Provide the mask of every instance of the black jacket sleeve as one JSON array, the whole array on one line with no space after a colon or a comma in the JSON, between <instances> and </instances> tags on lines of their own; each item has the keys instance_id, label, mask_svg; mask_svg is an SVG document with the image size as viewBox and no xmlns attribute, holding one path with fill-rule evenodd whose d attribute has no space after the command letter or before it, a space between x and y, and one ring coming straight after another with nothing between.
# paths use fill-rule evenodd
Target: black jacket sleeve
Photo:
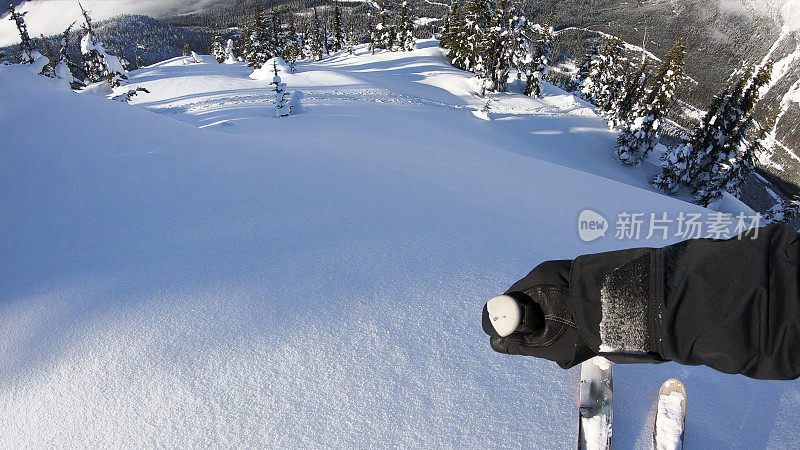
<instances>
[{"instance_id":1,"label":"black jacket sleeve","mask_svg":"<svg viewBox=\"0 0 800 450\"><path fill-rule=\"evenodd\" d=\"M658 362L670 360L689 365L706 365L722 372L766 379L794 379L800 375L800 244L797 233L784 225L772 225L727 241L704 239L686 241L660 249L644 248L582 256L573 261L569 275L570 301L575 323L586 344L594 351L616 362Z\"/></svg>"}]
</instances>

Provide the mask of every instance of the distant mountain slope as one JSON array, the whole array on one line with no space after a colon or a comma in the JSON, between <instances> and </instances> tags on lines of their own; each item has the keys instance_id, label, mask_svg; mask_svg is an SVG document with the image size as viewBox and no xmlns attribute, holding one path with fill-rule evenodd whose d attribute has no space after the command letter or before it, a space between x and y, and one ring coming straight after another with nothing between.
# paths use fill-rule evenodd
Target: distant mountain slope
<instances>
[{"instance_id":1,"label":"distant mountain slope","mask_svg":"<svg viewBox=\"0 0 800 450\"><path fill-rule=\"evenodd\" d=\"M203 30L185 28L166 23L148 16L138 15L122 15L113 18L97 22L95 26L98 38L104 43L106 48L130 62L132 67L136 68L136 47L140 46L138 53L141 65L148 65L181 55L184 44L189 44L191 50L200 53L208 53L212 34ZM72 60L77 63L81 60L79 43L83 34L79 25L76 23L70 36L69 51ZM8 60L18 52L18 45L11 45L0 50ZM46 38L55 52L58 48L57 35ZM44 53L40 39L35 39L35 44L40 52Z\"/></svg>"}]
</instances>

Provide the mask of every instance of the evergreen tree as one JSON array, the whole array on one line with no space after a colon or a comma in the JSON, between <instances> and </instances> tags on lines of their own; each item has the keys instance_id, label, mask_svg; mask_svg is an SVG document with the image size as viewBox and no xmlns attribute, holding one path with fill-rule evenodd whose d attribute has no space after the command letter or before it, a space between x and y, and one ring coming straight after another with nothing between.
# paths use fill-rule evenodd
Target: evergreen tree
<instances>
[{"instance_id":1,"label":"evergreen tree","mask_svg":"<svg viewBox=\"0 0 800 450\"><path fill-rule=\"evenodd\" d=\"M458 0L453 0L449 6L448 11L443 20L442 31L440 37L440 47L447 49L454 49L456 42L457 31L461 21L461 17L460 6Z\"/></svg>"},{"instance_id":2,"label":"evergreen tree","mask_svg":"<svg viewBox=\"0 0 800 450\"><path fill-rule=\"evenodd\" d=\"M290 115L290 106L289 102L290 98L289 94L286 90L286 84L281 82L282 81L278 74L277 62L273 59L273 67L274 75L273 80L270 84L274 86L273 90L275 94L275 100L274 100L276 116L279 117L284 117Z\"/></svg>"},{"instance_id":3,"label":"evergreen tree","mask_svg":"<svg viewBox=\"0 0 800 450\"><path fill-rule=\"evenodd\" d=\"M465 15L462 10L458 0L453 0L448 16L448 29L442 37L443 46L447 49L447 54L453 66L462 70L468 70L468 64L471 59L466 48L466 38L467 36Z\"/></svg>"},{"instance_id":4,"label":"evergreen tree","mask_svg":"<svg viewBox=\"0 0 800 450\"><path fill-rule=\"evenodd\" d=\"M288 15L288 21L287 32L285 38L285 59L288 65L289 72L294 72L297 59L302 58L302 40L297 31L294 18L294 14L290 12Z\"/></svg>"},{"instance_id":5,"label":"evergreen tree","mask_svg":"<svg viewBox=\"0 0 800 450\"><path fill-rule=\"evenodd\" d=\"M763 218L767 224L776 223L787 223L797 218L800 214L800 199L796 198L794 198L787 200L781 200L774 205L764 216Z\"/></svg>"},{"instance_id":6,"label":"evergreen tree","mask_svg":"<svg viewBox=\"0 0 800 450\"><path fill-rule=\"evenodd\" d=\"M255 69L261 68L264 63L274 55L273 51L274 47L270 49L270 36L268 33L268 28L270 24L260 4L259 2L255 6L252 20L243 28L242 35L243 42L242 47L242 56L249 66Z\"/></svg>"},{"instance_id":7,"label":"evergreen tree","mask_svg":"<svg viewBox=\"0 0 800 450\"><path fill-rule=\"evenodd\" d=\"M252 43L252 30L251 25L248 20L239 26L240 34L240 38L234 42L234 52L241 57L242 61L247 62L249 57L254 54L254 51Z\"/></svg>"},{"instance_id":8,"label":"evergreen tree","mask_svg":"<svg viewBox=\"0 0 800 450\"><path fill-rule=\"evenodd\" d=\"M716 96L700 125L694 129L688 138L684 138L684 142L679 146L666 153L662 159L662 172L652 179L652 183L666 193L673 195L682 184L691 185L693 177L697 175L696 170L699 161L703 160L710 152L712 142L719 140L715 137L724 132L719 127L724 123L718 117L736 90L743 91L744 87L741 67L731 74L722 92Z\"/></svg>"},{"instance_id":9,"label":"evergreen tree","mask_svg":"<svg viewBox=\"0 0 800 450\"><path fill-rule=\"evenodd\" d=\"M655 79L654 85L643 103L636 108L631 121L625 125L618 139L616 148L619 161L627 165L636 165L647 156L654 146L659 135L661 123L671 103L678 85L684 77L684 64L688 42L681 35L663 61Z\"/></svg>"},{"instance_id":10,"label":"evergreen tree","mask_svg":"<svg viewBox=\"0 0 800 450\"><path fill-rule=\"evenodd\" d=\"M401 4L400 21L398 29L397 39L398 47L403 51L409 51L413 50L415 46L414 31L414 23L407 2L405 1Z\"/></svg>"},{"instance_id":11,"label":"evergreen tree","mask_svg":"<svg viewBox=\"0 0 800 450\"><path fill-rule=\"evenodd\" d=\"M620 38L616 37L607 42L597 54L593 56L585 70L587 74L583 80L581 90L585 97L604 112L610 108L612 100L619 95L624 82L625 71L627 67L627 59L624 53L624 43Z\"/></svg>"},{"instance_id":12,"label":"evergreen tree","mask_svg":"<svg viewBox=\"0 0 800 450\"><path fill-rule=\"evenodd\" d=\"M42 68L41 75L49 77L54 78L56 77L55 68L58 62L58 59L52 50L49 44L45 38L43 34L40 36L44 50L45 50L45 55L48 60L47 64Z\"/></svg>"},{"instance_id":13,"label":"evergreen tree","mask_svg":"<svg viewBox=\"0 0 800 450\"><path fill-rule=\"evenodd\" d=\"M554 10L548 20L538 31L538 37L535 44L530 63L525 67L526 83L525 94L538 97L542 96L541 82L548 73L550 61L552 57L552 46L553 34L552 23L554 19Z\"/></svg>"},{"instance_id":14,"label":"evergreen tree","mask_svg":"<svg viewBox=\"0 0 800 450\"><path fill-rule=\"evenodd\" d=\"M97 40L89 13L79 3L84 19L83 30L85 34L81 41L81 51L84 61L84 72L89 82L92 83L106 80L111 87L116 87L120 85L122 81L127 79L127 73L119 59L105 50L102 42Z\"/></svg>"},{"instance_id":15,"label":"evergreen tree","mask_svg":"<svg viewBox=\"0 0 800 450\"><path fill-rule=\"evenodd\" d=\"M474 73L484 81L484 91L492 76L489 65L491 61L486 60L492 56L488 51L491 44L487 36L490 32L495 23L494 12L494 6L490 0L470 0L466 7L464 18L464 25L459 34L458 40L463 53L464 59L462 63L465 69Z\"/></svg>"},{"instance_id":16,"label":"evergreen tree","mask_svg":"<svg viewBox=\"0 0 800 450\"><path fill-rule=\"evenodd\" d=\"M515 24L516 11L510 0L500 0L492 14L492 21L484 36L485 41L482 58L484 62L486 73L487 88L492 91L504 92L507 90L508 76L514 60L513 36L509 31Z\"/></svg>"},{"instance_id":17,"label":"evergreen tree","mask_svg":"<svg viewBox=\"0 0 800 450\"><path fill-rule=\"evenodd\" d=\"M725 191L739 197L743 183L753 170L758 155L763 149L762 144L777 117L770 117L765 127L759 129L753 117L753 113L760 97L760 90L771 81L772 61L768 61L755 75L750 81L740 97L730 99L731 107L726 109L731 114L724 120L730 124L729 131L723 139L719 139L714 147L714 152L708 155L705 166L700 170L700 176L696 178L693 193L695 203L705 206Z\"/></svg>"},{"instance_id":18,"label":"evergreen tree","mask_svg":"<svg viewBox=\"0 0 800 450\"><path fill-rule=\"evenodd\" d=\"M55 67L55 75L59 78L67 81L68 84L74 89L79 89L84 85L75 79L72 73L72 64L69 59L68 50L69 34L75 22L71 23L61 35L59 52L58 63Z\"/></svg>"},{"instance_id":19,"label":"evergreen tree","mask_svg":"<svg viewBox=\"0 0 800 450\"><path fill-rule=\"evenodd\" d=\"M625 76L622 91L612 98L608 116L610 123L612 127L621 126L630 121L635 110L642 100L645 94L648 77L647 67L648 63L645 57L635 72L628 71Z\"/></svg>"},{"instance_id":20,"label":"evergreen tree","mask_svg":"<svg viewBox=\"0 0 800 450\"><path fill-rule=\"evenodd\" d=\"M334 0L333 21L333 51L336 52L340 51L345 48L345 40L342 27L341 14L340 4L339 4L338 0Z\"/></svg>"},{"instance_id":21,"label":"evergreen tree","mask_svg":"<svg viewBox=\"0 0 800 450\"><path fill-rule=\"evenodd\" d=\"M277 14L272 14L269 26L269 32L267 42L268 51L271 56L285 57L285 47L286 41L283 37L283 33L282 31L283 27L280 18Z\"/></svg>"},{"instance_id":22,"label":"evergreen tree","mask_svg":"<svg viewBox=\"0 0 800 450\"><path fill-rule=\"evenodd\" d=\"M226 51L226 47L222 43L220 34L215 34L213 38L212 49L212 53L215 58L218 62L218 63L222 63L226 60L227 56Z\"/></svg>"},{"instance_id":23,"label":"evergreen tree","mask_svg":"<svg viewBox=\"0 0 800 450\"><path fill-rule=\"evenodd\" d=\"M378 19L371 32L371 50L373 54L379 49L392 51L394 47L396 38L396 31L391 22L388 11L384 7L379 7L378 14Z\"/></svg>"},{"instance_id":24,"label":"evergreen tree","mask_svg":"<svg viewBox=\"0 0 800 450\"><path fill-rule=\"evenodd\" d=\"M228 64L233 64L239 61L235 54L235 45L233 39L228 39L225 52L226 56L225 63Z\"/></svg>"},{"instance_id":25,"label":"evergreen tree","mask_svg":"<svg viewBox=\"0 0 800 450\"><path fill-rule=\"evenodd\" d=\"M652 181L655 185L671 195L681 185L685 185L691 189L696 202L704 206L727 189L737 195L742 181L752 169L752 164L768 131L748 137L752 130L756 129L752 117L753 111L759 99L759 90L770 81L772 66L771 60L754 75L752 64L738 69L731 75L722 92L716 96L704 119L681 146L666 154L662 162L662 172Z\"/></svg>"},{"instance_id":26,"label":"evergreen tree","mask_svg":"<svg viewBox=\"0 0 800 450\"><path fill-rule=\"evenodd\" d=\"M583 62L577 72L575 83L581 90L581 94L583 94L582 89L584 82L591 74L595 59L599 56L600 48L597 44L592 44L584 55Z\"/></svg>"},{"instance_id":27,"label":"evergreen tree","mask_svg":"<svg viewBox=\"0 0 800 450\"><path fill-rule=\"evenodd\" d=\"M8 10L10 14L9 19L14 21L20 36L20 48L22 52L21 59L21 63L33 63L35 58L32 41L27 30L27 26L23 17L28 13L26 12L20 13L16 11L13 0L9 0L8 5Z\"/></svg>"},{"instance_id":28,"label":"evergreen tree","mask_svg":"<svg viewBox=\"0 0 800 450\"><path fill-rule=\"evenodd\" d=\"M314 8L314 12L313 19L306 31L305 44L305 49L306 55L310 58L318 61L322 59L324 55L324 48L322 44L323 37L320 23L316 8Z\"/></svg>"}]
</instances>

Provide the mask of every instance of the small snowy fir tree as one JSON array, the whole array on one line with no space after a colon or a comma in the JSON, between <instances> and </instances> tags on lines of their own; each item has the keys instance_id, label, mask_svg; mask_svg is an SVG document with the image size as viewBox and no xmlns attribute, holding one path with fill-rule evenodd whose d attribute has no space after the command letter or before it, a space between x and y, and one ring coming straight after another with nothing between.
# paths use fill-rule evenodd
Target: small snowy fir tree
<instances>
[{"instance_id":1,"label":"small snowy fir tree","mask_svg":"<svg viewBox=\"0 0 800 450\"><path fill-rule=\"evenodd\" d=\"M44 76L52 78L56 78L55 69L56 65L58 62L58 57L54 53L48 41L43 35L39 35L45 52L45 55L48 61L44 66L40 74Z\"/></svg>"},{"instance_id":2,"label":"small snowy fir tree","mask_svg":"<svg viewBox=\"0 0 800 450\"><path fill-rule=\"evenodd\" d=\"M132 89L122 94L113 97L112 100L118 101L124 103L128 103L132 97L137 96L139 92L150 93L150 91L142 87L137 87L136 89Z\"/></svg>"},{"instance_id":3,"label":"small snowy fir tree","mask_svg":"<svg viewBox=\"0 0 800 450\"><path fill-rule=\"evenodd\" d=\"M414 31L414 20L409 9L407 2L404 1L401 5L400 22L398 27L397 40L399 49L403 51L409 51L413 50L415 46Z\"/></svg>"},{"instance_id":4,"label":"small snowy fir tree","mask_svg":"<svg viewBox=\"0 0 800 450\"><path fill-rule=\"evenodd\" d=\"M15 22L20 38L21 62L25 64L33 63L36 55L33 49L33 44L28 32L24 17L28 12L24 12L20 13L16 11L13 0L9 0L8 5L9 19Z\"/></svg>"},{"instance_id":5,"label":"small snowy fir tree","mask_svg":"<svg viewBox=\"0 0 800 450\"><path fill-rule=\"evenodd\" d=\"M58 63L55 67L55 74L58 78L66 81L72 89L79 89L84 86L73 76L71 68L72 64L69 58L68 51L69 35L75 22L74 22L68 26L62 34L60 40L59 56Z\"/></svg>"},{"instance_id":6,"label":"small snowy fir tree","mask_svg":"<svg viewBox=\"0 0 800 450\"><path fill-rule=\"evenodd\" d=\"M213 38L212 49L212 55L214 56L218 63L223 63L227 59L226 48L222 43L222 39L219 34L215 34Z\"/></svg>"},{"instance_id":7,"label":"small snowy fir tree","mask_svg":"<svg viewBox=\"0 0 800 450\"><path fill-rule=\"evenodd\" d=\"M538 31L538 35L529 64L525 67L526 81L525 94L530 96L541 97L542 95L541 82L548 74L550 62L552 58L552 49L553 31L552 24L555 12L551 12L549 19Z\"/></svg>"},{"instance_id":8,"label":"small snowy fir tree","mask_svg":"<svg viewBox=\"0 0 800 450\"><path fill-rule=\"evenodd\" d=\"M234 53L234 43L233 39L228 39L225 52L225 64L234 64L238 62L238 59Z\"/></svg>"},{"instance_id":9,"label":"small snowy fir tree","mask_svg":"<svg viewBox=\"0 0 800 450\"><path fill-rule=\"evenodd\" d=\"M618 160L625 165L636 165L645 159L654 146L659 135L662 121L667 112L679 83L684 79L684 64L688 42L681 35L663 61L657 75L652 89L645 100L632 115L632 120L624 126L618 139L616 148Z\"/></svg>"},{"instance_id":10,"label":"small snowy fir tree","mask_svg":"<svg viewBox=\"0 0 800 450\"><path fill-rule=\"evenodd\" d=\"M277 67L277 63L273 60L273 68L274 76L271 84L274 86L275 98L274 102L275 106L275 112L277 117L283 117L287 116L291 113L290 104L290 95L286 90L286 84L282 82L281 78L278 76L279 71Z\"/></svg>"},{"instance_id":11,"label":"small snowy fir tree","mask_svg":"<svg viewBox=\"0 0 800 450\"><path fill-rule=\"evenodd\" d=\"M83 6L79 3L85 22L83 26L83 30L85 34L81 41L81 51L84 61L84 71L89 83L98 82L104 80L112 87L118 87L127 77L127 73L119 59L106 51L102 43L97 40L93 27L91 18Z\"/></svg>"},{"instance_id":12,"label":"small snowy fir tree","mask_svg":"<svg viewBox=\"0 0 800 450\"><path fill-rule=\"evenodd\" d=\"M340 5L338 0L334 0L333 19L332 17L333 34L332 51L337 52L345 48L345 39L342 24L342 17Z\"/></svg>"},{"instance_id":13,"label":"small snowy fir tree","mask_svg":"<svg viewBox=\"0 0 800 450\"><path fill-rule=\"evenodd\" d=\"M594 66L594 62L600 52L600 47L596 44L594 44L589 47L584 56L583 62L576 73L573 82L577 86L576 90L580 93L580 95L585 97L583 93L583 85L585 81L590 75Z\"/></svg>"}]
</instances>

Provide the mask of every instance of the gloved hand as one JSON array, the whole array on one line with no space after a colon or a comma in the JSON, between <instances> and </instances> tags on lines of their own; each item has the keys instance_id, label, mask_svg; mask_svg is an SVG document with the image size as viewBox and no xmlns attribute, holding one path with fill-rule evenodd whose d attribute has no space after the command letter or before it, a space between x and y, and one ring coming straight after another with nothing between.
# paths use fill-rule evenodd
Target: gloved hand
<instances>
[{"instance_id":1,"label":"gloved hand","mask_svg":"<svg viewBox=\"0 0 800 450\"><path fill-rule=\"evenodd\" d=\"M514 333L502 338L493 325L488 309L484 305L482 324L485 333L490 336L491 348L500 353L534 356L554 361L566 369L595 356L595 352L585 343L574 321L571 304L569 278L572 261L549 261L539 265L525 277L514 284L506 293L520 304L526 312L522 325Z\"/></svg>"}]
</instances>

